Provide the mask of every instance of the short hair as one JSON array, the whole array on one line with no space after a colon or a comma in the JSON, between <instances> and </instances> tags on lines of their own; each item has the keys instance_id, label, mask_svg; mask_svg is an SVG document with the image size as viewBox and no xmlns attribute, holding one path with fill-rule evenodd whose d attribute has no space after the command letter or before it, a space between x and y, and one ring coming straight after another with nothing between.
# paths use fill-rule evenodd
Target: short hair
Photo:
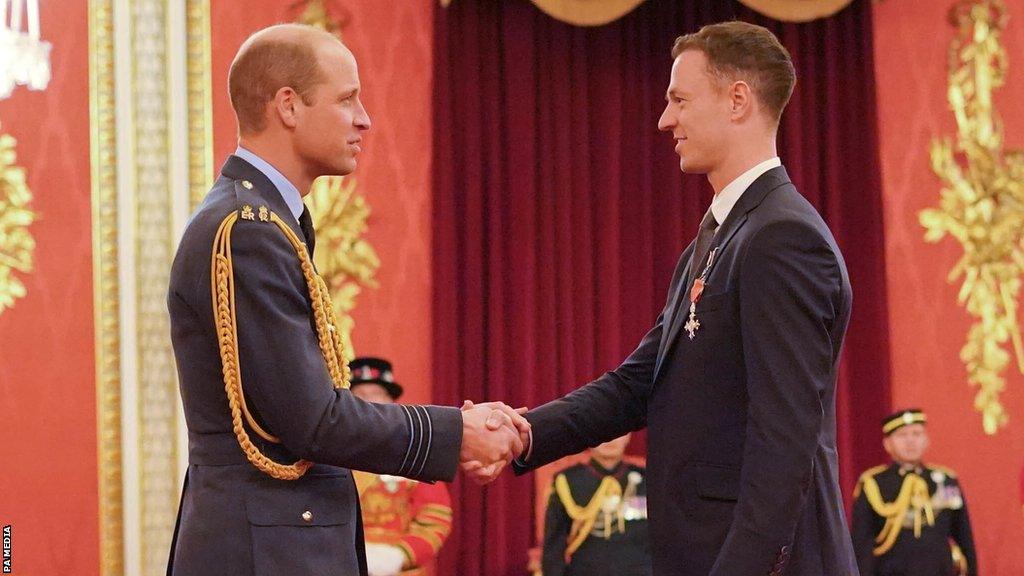
<instances>
[{"instance_id":1,"label":"short hair","mask_svg":"<svg viewBox=\"0 0 1024 576\"><path fill-rule=\"evenodd\" d=\"M792 94L796 81L796 73L789 53L773 33L761 26L739 21L732 21L703 26L698 32L677 37L671 52L673 60L687 50L696 50L704 53L708 61L708 72L719 81L741 79L747 82L755 96L773 117L777 123Z\"/></svg>"},{"instance_id":2,"label":"short hair","mask_svg":"<svg viewBox=\"0 0 1024 576\"><path fill-rule=\"evenodd\" d=\"M270 26L255 33L244 42L231 65L228 76L229 96L238 121L239 131L244 134L262 132L266 127L266 106L282 87L291 87L306 105L312 104L313 89L326 80L318 59L315 38L321 35L336 39L325 32L309 26L293 24ZM285 34L274 34L276 30Z\"/></svg>"}]
</instances>

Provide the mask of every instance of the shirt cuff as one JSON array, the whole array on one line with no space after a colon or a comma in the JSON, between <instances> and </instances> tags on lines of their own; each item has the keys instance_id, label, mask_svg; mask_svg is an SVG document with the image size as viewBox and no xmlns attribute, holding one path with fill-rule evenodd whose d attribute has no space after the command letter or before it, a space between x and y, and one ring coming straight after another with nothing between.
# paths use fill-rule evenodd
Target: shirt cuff
<instances>
[{"instance_id":1,"label":"shirt cuff","mask_svg":"<svg viewBox=\"0 0 1024 576\"><path fill-rule=\"evenodd\" d=\"M527 462L530 458L532 454L533 448L533 440L532 427L528 432L528 446L525 455L515 459L514 463L520 466L525 467Z\"/></svg>"}]
</instances>

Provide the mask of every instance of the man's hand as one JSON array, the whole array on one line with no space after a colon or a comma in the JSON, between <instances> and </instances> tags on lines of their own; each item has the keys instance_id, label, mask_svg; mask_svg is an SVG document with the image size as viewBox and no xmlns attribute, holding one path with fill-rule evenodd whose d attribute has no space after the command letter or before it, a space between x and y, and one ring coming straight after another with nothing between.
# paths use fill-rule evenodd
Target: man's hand
<instances>
[{"instance_id":1,"label":"man's hand","mask_svg":"<svg viewBox=\"0 0 1024 576\"><path fill-rule=\"evenodd\" d=\"M494 480L511 460L520 456L526 447L530 437L530 423L521 415L527 412L526 408L514 409L502 402L490 402L475 405L467 399L462 407L464 418L464 436L461 468L466 475L479 485L484 485ZM484 424L486 430L493 434L507 435L514 434L511 442L513 449L506 457L499 460L490 460L470 457L466 451L466 414L483 410L489 412Z\"/></svg>"}]
</instances>

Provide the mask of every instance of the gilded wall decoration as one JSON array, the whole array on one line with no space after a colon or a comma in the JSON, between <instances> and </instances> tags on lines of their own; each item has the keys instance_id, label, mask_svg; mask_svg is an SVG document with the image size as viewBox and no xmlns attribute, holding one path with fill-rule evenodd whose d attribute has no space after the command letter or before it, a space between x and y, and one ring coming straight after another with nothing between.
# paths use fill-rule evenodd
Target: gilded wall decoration
<instances>
[{"instance_id":1,"label":"gilded wall decoration","mask_svg":"<svg viewBox=\"0 0 1024 576\"><path fill-rule=\"evenodd\" d=\"M920 221L926 229L925 240L936 243L948 235L957 240L964 252L947 277L950 282L961 281L958 300L973 320L960 356L966 368L969 385L977 389L973 407L981 413L984 432L994 435L1010 418L999 397L1006 387L1005 371L1015 356L1017 368L1024 375L1024 356L1018 311L1021 282L1024 271L1024 151L1004 149L1003 126L993 101L993 93L1004 84L1008 70L1007 54L999 39L1009 20L1003 0L973 0L957 2L950 11L950 23L958 29L949 51L948 99L958 127L955 138L946 136L934 139L930 148L932 169L943 181L939 206L921 211Z\"/></svg>"},{"instance_id":2,"label":"gilded wall decoration","mask_svg":"<svg viewBox=\"0 0 1024 576\"><path fill-rule=\"evenodd\" d=\"M363 287L376 287L374 276L381 263L374 249L363 237L366 231L370 209L363 196L358 193L355 178L321 177L314 182L310 193L305 199L316 228L315 265L329 287L342 336L343 346L347 354L354 355L351 335L355 325L350 313L355 309L357 297ZM335 6L326 4L321 0L308 0L296 4L302 9L295 22L318 27L340 37L342 31L352 17Z\"/></svg>"},{"instance_id":3,"label":"gilded wall decoration","mask_svg":"<svg viewBox=\"0 0 1024 576\"><path fill-rule=\"evenodd\" d=\"M189 184L190 207L195 209L212 186L214 175L212 101L212 81L210 19L210 0L186 0L186 39L187 101Z\"/></svg>"},{"instance_id":4,"label":"gilded wall decoration","mask_svg":"<svg viewBox=\"0 0 1024 576\"><path fill-rule=\"evenodd\" d=\"M30 206L32 196L26 182L25 170L17 165L16 141L11 135L0 133L0 314L15 305L15 301L26 296L26 287L15 273L26 274L32 272L35 243L29 229L36 217Z\"/></svg>"},{"instance_id":5,"label":"gilded wall decoration","mask_svg":"<svg viewBox=\"0 0 1024 576\"><path fill-rule=\"evenodd\" d=\"M124 572L124 539L121 424L120 318L118 260L118 215L117 188L113 0L89 0L90 145L92 213L97 415L100 576L121 576Z\"/></svg>"},{"instance_id":6,"label":"gilded wall decoration","mask_svg":"<svg viewBox=\"0 0 1024 576\"><path fill-rule=\"evenodd\" d=\"M362 287L377 287L374 277L380 265L380 261L374 249L364 238L370 209L365 200L357 191L354 178L324 177L316 180L306 201L316 226L316 238L315 265L329 287L341 330L344 349L348 354L353 354L351 335L354 325L351 315Z\"/></svg>"},{"instance_id":7,"label":"gilded wall decoration","mask_svg":"<svg viewBox=\"0 0 1024 576\"><path fill-rule=\"evenodd\" d=\"M137 419L138 481L141 575L152 576L165 573L180 495L177 443L179 421L178 394L175 364L169 338L170 330L166 301L175 235L169 215L173 210L174 192L171 180L171 94L169 80L169 4L162 0L136 0L131 3L132 95L130 104L133 110L134 232L136 391L135 415Z\"/></svg>"}]
</instances>

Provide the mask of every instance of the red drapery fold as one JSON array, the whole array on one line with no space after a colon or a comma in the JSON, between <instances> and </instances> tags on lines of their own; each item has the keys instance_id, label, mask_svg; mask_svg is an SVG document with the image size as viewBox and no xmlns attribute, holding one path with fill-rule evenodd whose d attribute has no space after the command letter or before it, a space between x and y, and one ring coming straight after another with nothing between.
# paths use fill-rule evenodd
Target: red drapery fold
<instances>
[{"instance_id":1,"label":"red drapery fold","mask_svg":"<svg viewBox=\"0 0 1024 576\"><path fill-rule=\"evenodd\" d=\"M704 177L681 174L670 136L656 131L671 67L670 49L675 37L709 23L737 18L768 26L792 52L799 80L780 133L779 153L797 187L821 211L844 251L854 287L854 307L839 383L840 452L843 487L850 490L860 470L881 461L877 424L889 407L889 359L879 162L877 156L870 2L857 2L829 19L807 24L785 24L766 19L734 2L650 0L620 21L598 28L577 28L555 21L524 0L503 1L460 0L436 11L434 185L434 393L436 403L500 399L516 406L534 406L564 394L618 364L652 324L664 304L670 275L681 251L692 238L713 194ZM533 479L507 476L484 490L458 480L454 487L455 532L442 553L439 574L523 575L527 550L533 543ZM633 448L643 450L642 434Z\"/></svg>"}]
</instances>

